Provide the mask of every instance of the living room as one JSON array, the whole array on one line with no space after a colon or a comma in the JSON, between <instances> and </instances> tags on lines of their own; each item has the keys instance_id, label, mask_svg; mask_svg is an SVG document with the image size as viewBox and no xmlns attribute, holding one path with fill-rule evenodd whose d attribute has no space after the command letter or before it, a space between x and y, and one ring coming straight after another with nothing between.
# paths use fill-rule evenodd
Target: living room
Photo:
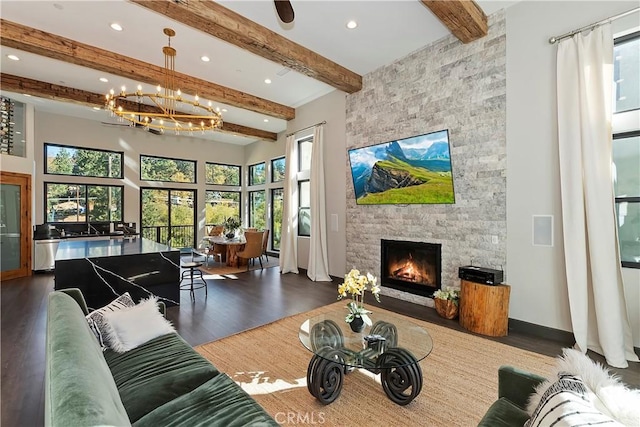
<instances>
[{"instance_id":1,"label":"living room","mask_svg":"<svg viewBox=\"0 0 640 427\"><path fill-rule=\"evenodd\" d=\"M353 266L365 271L379 272L380 239L417 240L443 244L442 285L458 287L457 267L473 263L506 271L505 283L511 285L509 318L552 335L573 331L565 273L560 196L555 84L555 48L545 41L551 37L637 7L637 2L522 2L489 16L490 32L481 42L464 45L449 36L364 76L362 91L349 95L336 90L296 109L296 118L287 122L287 130L278 134L277 141L239 146L184 138L156 136L130 129L113 129L97 122L30 110L34 133L31 139L32 148L24 163L2 156L3 170L32 174L34 193L33 224L44 223L43 186L48 179L43 173L43 143L52 142L73 146L125 151L125 221L140 218L139 154L198 160L197 207L205 204L204 160L246 166L280 157L285 154L285 135L324 120L326 216L337 215L337 227L327 232L329 274L340 278ZM456 201L453 205L365 206L356 205L346 150L444 129L449 129ZM626 300L634 347L640 347L640 269L622 268ZM554 228L552 245L532 245L532 217L540 215L551 215ZM307 238L298 238L298 266L306 270L309 251ZM383 294L430 306L428 299L387 291ZM204 236L205 228L199 227L198 236Z\"/></svg>"}]
</instances>

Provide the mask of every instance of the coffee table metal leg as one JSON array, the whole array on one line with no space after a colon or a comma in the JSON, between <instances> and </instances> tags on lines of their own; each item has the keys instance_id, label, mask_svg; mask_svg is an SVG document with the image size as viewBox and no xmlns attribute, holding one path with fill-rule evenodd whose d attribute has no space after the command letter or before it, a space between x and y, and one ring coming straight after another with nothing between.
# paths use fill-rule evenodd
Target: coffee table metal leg
<instances>
[{"instance_id":1,"label":"coffee table metal leg","mask_svg":"<svg viewBox=\"0 0 640 427\"><path fill-rule=\"evenodd\" d=\"M322 352L322 356L314 355L309 364L307 374L307 386L309 391L317 400L326 405L332 403L340 394L342 388L344 376L344 365L342 353L338 350L328 348L326 351Z\"/></svg>"},{"instance_id":2,"label":"coffee table metal leg","mask_svg":"<svg viewBox=\"0 0 640 427\"><path fill-rule=\"evenodd\" d=\"M381 379L383 388L389 399L399 405L403 406L409 404L421 391L423 380L421 369L419 363L409 351L401 348L389 348L378 359L377 365L381 373Z\"/></svg>"}]
</instances>

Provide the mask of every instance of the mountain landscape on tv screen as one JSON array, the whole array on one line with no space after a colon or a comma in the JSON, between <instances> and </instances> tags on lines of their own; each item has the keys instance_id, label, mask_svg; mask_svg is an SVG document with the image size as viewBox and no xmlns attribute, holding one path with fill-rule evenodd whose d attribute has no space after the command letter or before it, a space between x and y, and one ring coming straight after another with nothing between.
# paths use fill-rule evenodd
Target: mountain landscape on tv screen
<instances>
[{"instance_id":1,"label":"mountain landscape on tv screen","mask_svg":"<svg viewBox=\"0 0 640 427\"><path fill-rule=\"evenodd\" d=\"M448 137L448 131L441 131L362 148L350 149L349 156L357 204L450 204L455 202Z\"/></svg>"}]
</instances>

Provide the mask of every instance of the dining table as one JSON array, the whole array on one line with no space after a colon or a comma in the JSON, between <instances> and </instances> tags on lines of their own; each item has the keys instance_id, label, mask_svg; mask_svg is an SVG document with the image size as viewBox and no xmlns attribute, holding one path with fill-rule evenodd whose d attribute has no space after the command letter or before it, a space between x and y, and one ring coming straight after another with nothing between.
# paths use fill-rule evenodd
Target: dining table
<instances>
[{"instance_id":1,"label":"dining table","mask_svg":"<svg viewBox=\"0 0 640 427\"><path fill-rule=\"evenodd\" d=\"M237 257L237 253L243 250L247 240L242 236L235 237L230 239L224 236L206 236L202 239L213 245L217 245L225 247L222 255L223 257L222 262L225 262L227 266L238 267L248 261Z\"/></svg>"}]
</instances>

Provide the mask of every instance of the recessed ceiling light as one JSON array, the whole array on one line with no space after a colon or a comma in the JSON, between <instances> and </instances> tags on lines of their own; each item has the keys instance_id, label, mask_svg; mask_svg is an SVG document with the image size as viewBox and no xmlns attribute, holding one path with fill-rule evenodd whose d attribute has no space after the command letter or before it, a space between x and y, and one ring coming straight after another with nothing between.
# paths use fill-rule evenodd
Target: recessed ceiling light
<instances>
[{"instance_id":1,"label":"recessed ceiling light","mask_svg":"<svg viewBox=\"0 0 640 427\"><path fill-rule=\"evenodd\" d=\"M12 54L8 54L10 55L7 55L7 58L11 60L18 61L21 59L17 56Z\"/></svg>"},{"instance_id":2,"label":"recessed ceiling light","mask_svg":"<svg viewBox=\"0 0 640 427\"><path fill-rule=\"evenodd\" d=\"M267 119L262 120L266 123L270 121Z\"/></svg>"},{"instance_id":3,"label":"recessed ceiling light","mask_svg":"<svg viewBox=\"0 0 640 427\"><path fill-rule=\"evenodd\" d=\"M356 21L352 20L351 20L347 22L346 27L349 29L355 29L358 25Z\"/></svg>"},{"instance_id":4,"label":"recessed ceiling light","mask_svg":"<svg viewBox=\"0 0 640 427\"><path fill-rule=\"evenodd\" d=\"M24 94L22 95L26 97L30 97L33 95L28 94L24 93L26 94Z\"/></svg>"},{"instance_id":5,"label":"recessed ceiling light","mask_svg":"<svg viewBox=\"0 0 640 427\"><path fill-rule=\"evenodd\" d=\"M118 31L122 31L123 29L123 28L120 24L113 22L115 23L111 23L110 26L113 30Z\"/></svg>"},{"instance_id":6,"label":"recessed ceiling light","mask_svg":"<svg viewBox=\"0 0 640 427\"><path fill-rule=\"evenodd\" d=\"M19 131L16 131L15 134L19 135L23 134Z\"/></svg>"},{"instance_id":7,"label":"recessed ceiling light","mask_svg":"<svg viewBox=\"0 0 640 427\"><path fill-rule=\"evenodd\" d=\"M223 108L222 111L223 112L227 112L227 109Z\"/></svg>"},{"instance_id":8,"label":"recessed ceiling light","mask_svg":"<svg viewBox=\"0 0 640 427\"><path fill-rule=\"evenodd\" d=\"M208 56L204 55L199 58L204 62L209 62L210 60L210 58Z\"/></svg>"},{"instance_id":9,"label":"recessed ceiling light","mask_svg":"<svg viewBox=\"0 0 640 427\"><path fill-rule=\"evenodd\" d=\"M108 79L104 77L102 77L98 79L100 80L100 81L105 83L108 82Z\"/></svg>"},{"instance_id":10,"label":"recessed ceiling light","mask_svg":"<svg viewBox=\"0 0 640 427\"><path fill-rule=\"evenodd\" d=\"M92 109L96 111L100 111L102 109L99 107L92 107Z\"/></svg>"},{"instance_id":11,"label":"recessed ceiling light","mask_svg":"<svg viewBox=\"0 0 640 427\"><path fill-rule=\"evenodd\" d=\"M271 80L267 78L267 79L264 80L264 83L269 84L273 83L272 82Z\"/></svg>"}]
</instances>

